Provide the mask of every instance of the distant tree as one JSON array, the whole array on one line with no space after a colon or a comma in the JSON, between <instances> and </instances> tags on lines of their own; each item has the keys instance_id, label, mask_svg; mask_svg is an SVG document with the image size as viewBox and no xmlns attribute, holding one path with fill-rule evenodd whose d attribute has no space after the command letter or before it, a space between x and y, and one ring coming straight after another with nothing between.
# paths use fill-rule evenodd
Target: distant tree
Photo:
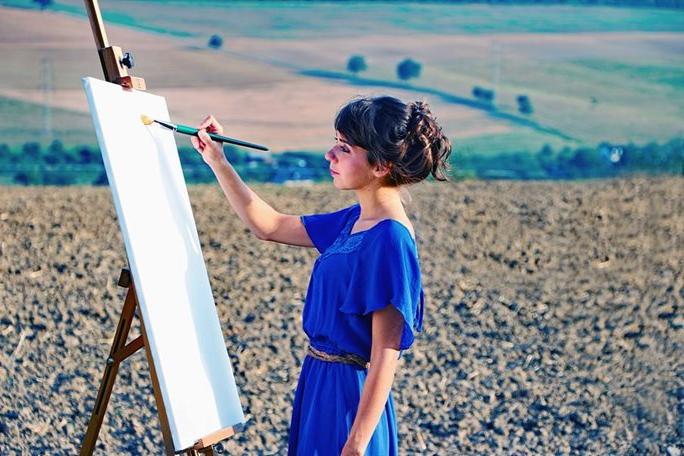
<instances>
[{"instance_id":1,"label":"distant tree","mask_svg":"<svg viewBox=\"0 0 684 456\"><path fill-rule=\"evenodd\" d=\"M58 164L60 160L61 156L60 155L52 154L48 154L43 157L43 160L45 164L53 166Z\"/></svg>"},{"instance_id":2,"label":"distant tree","mask_svg":"<svg viewBox=\"0 0 684 456\"><path fill-rule=\"evenodd\" d=\"M45 172L44 170L41 185L47 185L64 186L74 184L74 179L73 172L71 176L66 173L57 171L53 172Z\"/></svg>"},{"instance_id":3,"label":"distant tree","mask_svg":"<svg viewBox=\"0 0 684 456\"><path fill-rule=\"evenodd\" d=\"M224 150L227 156L229 157L231 164L238 164L236 165L246 164L249 160L249 152L243 149L231 146L224 146ZM200 155L195 153L194 155ZM194 150L191 151L194 152Z\"/></svg>"},{"instance_id":4,"label":"distant tree","mask_svg":"<svg viewBox=\"0 0 684 456\"><path fill-rule=\"evenodd\" d=\"M367 65L364 57L360 55L353 55L348 61L347 66L347 70L355 74L355 75L360 72L367 70Z\"/></svg>"},{"instance_id":5,"label":"distant tree","mask_svg":"<svg viewBox=\"0 0 684 456\"><path fill-rule=\"evenodd\" d=\"M21 171L23 172L18 172L14 177L14 182L19 185L28 185L30 182L30 178L28 174L28 173Z\"/></svg>"},{"instance_id":6,"label":"distant tree","mask_svg":"<svg viewBox=\"0 0 684 456\"><path fill-rule=\"evenodd\" d=\"M41 170L37 167L31 167L31 169L20 171L13 176L13 179L16 184L23 185L39 185L43 183L43 178Z\"/></svg>"},{"instance_id":7,"label":"distant tree","mask_svg":"<svg viewBox=\"0 0 684 456\"><path fill-rule=\"evenodd\" d=\"M544 144L544 145L536 154L537 161L541 169L545 172L547 176L554 176L557 172L557 164L554 158L554 152L552 147L548 144Z\"/></svg>"},{"instance_id":8,"label":"distant tree","mask_svg":"<svg viewBox=\"0 0 684 456\"><path fill-rule=\"evenodd\" d=\"M109 184L107 176L105 171L101 171L99 175L94 179L93 184L93 185L98 186L105 186Z\"/></svg>"},{"instance_id":9,"label":"distant tree","mask_svg":"<svg viewBox=\"0 0 684 456\"><path fill-rule=\"evenodd\" d=\"M220 35L216 34L215 34L210 37L210 38L208 42L208 46L213 49L219 49L222 47L223 43L223 39Z\"/></svg>"},{"instance_id":10,"label":"distant tree","mask_svg":"<svg viewBox=\"0 0 684 456\"><path fill-rule=\"evenodd\" d=\"M570 164L576 168L580 169L584 169L588 168L592 164L594 152L593 150L586 148L580 148L575 151L572 157L569 161Z\"/></svg>"},{"instance_id":11,"label":"distant tree","mask_svg":"<svg viewBox=\"0 0 684 456\"><path fill-rule=\"evenodd\" d=\"M553 149L549 144L545 144L542 148L538 153L539 156L547 157L551 157L553 154Z\"/></svg>"},{"instance_id":12,"label":"distant tree","mask_svg":"<svg viewBox=\"0 0 684 456\"><path fill-rule=\"evenodd\" d=\"M495 96L495 91L487 89L477 86L475 86L472 91L473 96L477 99L487 103L493 103Z\"/></svg>"},{"instance_id":13,"label":"distant tree","mask_svg":"<svg viewBox=\"0 0 684 456\"><path fill-rule=\"evenodd\" d=\"M34 162L34 163L38 161L40 157L41 153L41 147L39 143L33 142L24 143L22 147L22 153L24 161Z\"/></svg>"},{"instance_id":14,"label":"distant tree","mask_svg":"<svg viewBox=\"0 0 684 456\"><path fill-rule=\"evenodd\" d=\"M57 140L52 141L48 147L47 153L43 155L43 160L48 164L54 165L60 162L65 154L65 150L63 144L60 140L56 139Z\"/></svg>"},{"instance_id":15,"label":"distant tree","mask_svg":"<svg viewBox=\"0 0 684 456\"><path fill-rule=\"evenodd\" d=\"M89 148L88 146L83 146L77 149L77 159L78 163L83 164L88 164L96 162L98 157L97 153Z\"/></svg>"},{"instance_id":16,"label":"distant tree","mask_svg":"<svg viewBox=\"0 0 684 456\"><path fill-rule=\"evenodd\" d=\"M39 9L43 10L45 9L53 4L53 0L32 0L41 8Z\"/></svg>"},{"instance_id":17,"label":"distant tree","mask_svg":"<svg viewBox=\"0 0 684 456\"><path fill-rule=\"evenodd\" d=\"M398 64L397 69L397 74L400 79L405 81L410 79L419 77L422 68L421 64L409 58L407 58Z\"/></svg>"},{"instance_id":18,"label":"distant tree","mask_svg":"<svg viewBox=\"0 0 684 456\"><path fill-rule=\"evenodd\" d=\"M533 108L530 100L527 95L520 95L516 98L518 105L518 110L521 114L526 115L531 115L533 112Z\"/></svg>"}]
</instances>

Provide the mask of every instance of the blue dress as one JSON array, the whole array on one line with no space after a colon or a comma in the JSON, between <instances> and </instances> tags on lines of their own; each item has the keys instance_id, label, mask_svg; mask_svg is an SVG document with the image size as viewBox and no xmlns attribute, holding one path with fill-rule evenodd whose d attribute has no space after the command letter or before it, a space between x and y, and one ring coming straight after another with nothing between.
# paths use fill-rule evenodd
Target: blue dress
<instances>
[{"instance_id":1,"label":"blue dress","mask_svg":"<svg viewBox=\"0 0 684 456\"><path fill-rule=\"evenodd\" d=\"M372 312L390 304L396 307L405 319L401 340L400 352L410 347L414 339L413 330L422 331L424 296L417 247L407 227L396 220L386 219L367 230L352 234L350 232L360 213L360 205L356 204L333 213L305 215L300 218L320 255L315 262L307 291L303 313L303 327L313 348L332 354L352 353L370 361ZM367 370L351 364L324 361L306 355L295 393L289 436L289 455L317 456L339 455L349 435L359 404ZM382 415L366 450L366 455L398 455L397 425L391 392Z\"/></svg>"}]
</instances>

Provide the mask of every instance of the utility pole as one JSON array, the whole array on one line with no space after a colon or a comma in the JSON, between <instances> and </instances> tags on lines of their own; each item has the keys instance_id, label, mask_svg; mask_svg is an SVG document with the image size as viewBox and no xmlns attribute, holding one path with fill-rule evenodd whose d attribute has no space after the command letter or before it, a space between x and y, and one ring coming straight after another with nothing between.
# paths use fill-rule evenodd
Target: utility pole
<instances>
[{"instance_id":1,"label":"utility pole","mask_svg":"<svg viewBox=\"0 0 684 456\"><path fill-rule=\"evenodd\" d=\"M492 67L492 76L491 74L492 82L492 89L496 92L497 91L500 78L501 54L501 43L494 39L491 43L490 50L490 60Z\"/></svg>"},{"instance_id":2,"label":"utility pole","mask_svg":"<svg viewBox=\"0 0 684 456\"><path fill-rule=\"evenodd\" d=\"M41 88L43 96L43 103L44 107L43 112L43 133L46 138L50 140L53 136L52 119L52 112L51 107L52 103L53 83L53 74L52 61L50 57L43 57L41 60Z\"/></svg>"}]
</instances>

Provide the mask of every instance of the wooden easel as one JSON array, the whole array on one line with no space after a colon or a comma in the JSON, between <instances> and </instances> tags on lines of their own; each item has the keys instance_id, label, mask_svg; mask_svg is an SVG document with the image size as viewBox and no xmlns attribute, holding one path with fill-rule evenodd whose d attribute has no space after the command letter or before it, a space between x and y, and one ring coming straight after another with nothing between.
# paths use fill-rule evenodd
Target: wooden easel
<instances>
[{"instance_id":1,"label":"wooden easel","mask_svg":"<svg viewBox=\"0 0 684 456\"><path fill-rule=\"evenodd\" d=\"M93 453L119 367L121 362L142 348L145 350L150 372L155 400L158 411L166 455L175 455L175 450L164 403L143 320L138 310L139 306L132 275L129 269L123 268L117 284L128 289L120 318L105 367L95 404L80 451L81 456L89 455ZM129 89L146 90L145 79L129 75L127 70L133 67L133 56L129 53L123 53L120 47L109 45L97 0L84 0L97 47L105 78L109 82L115 83ZM214 455L213 445L233 435L236 431L232 426L212 433L197 440L193 446L184 450L187 456ZM140 320L141 334L126 344L133 317L137 314Z\"/></svg>"},{"instance_id":2,"label":"wooden easel","mask_svg":"<svg viewBox=\"0 0 684 456\"><path fill-rule=\"evenodd\" d=\"M133 339L130 343L126 344L132 322L138 308L138 303L130 270L123 268L118 281L118 285L128 289L123 308L109 354L95 404L81 448L80 455L89 455L93 453L119 367L121 362L144 347L149 365L155 400L158 410L164 444L166 454L171 455L175 453L167 417L156 372L151 354L143 321L140 317L141 335ZM190 448L186 452L186 456L213 455L213 445L233 435L235 430L231 427L214 433L200 439Z\"/></svg>"}]
</instances>

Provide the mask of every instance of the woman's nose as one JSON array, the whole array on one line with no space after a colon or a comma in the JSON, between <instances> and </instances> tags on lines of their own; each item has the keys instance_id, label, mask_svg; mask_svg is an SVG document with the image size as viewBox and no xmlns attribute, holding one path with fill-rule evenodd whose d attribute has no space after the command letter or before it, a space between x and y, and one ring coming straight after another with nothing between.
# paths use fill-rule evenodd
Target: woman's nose
<instances>
[{"instance_id":1,"label":"woman's nose","mask_svg":"<svg viewBox=\"0 0 684 456\"><path fill-rule=\"evenodd\" d=\"M334 147L329 150L329 151L325 153L325 159L329 161L334 161L332 160L336 158L335 151L335 147Z\"/></svg>"}]
</instances>

